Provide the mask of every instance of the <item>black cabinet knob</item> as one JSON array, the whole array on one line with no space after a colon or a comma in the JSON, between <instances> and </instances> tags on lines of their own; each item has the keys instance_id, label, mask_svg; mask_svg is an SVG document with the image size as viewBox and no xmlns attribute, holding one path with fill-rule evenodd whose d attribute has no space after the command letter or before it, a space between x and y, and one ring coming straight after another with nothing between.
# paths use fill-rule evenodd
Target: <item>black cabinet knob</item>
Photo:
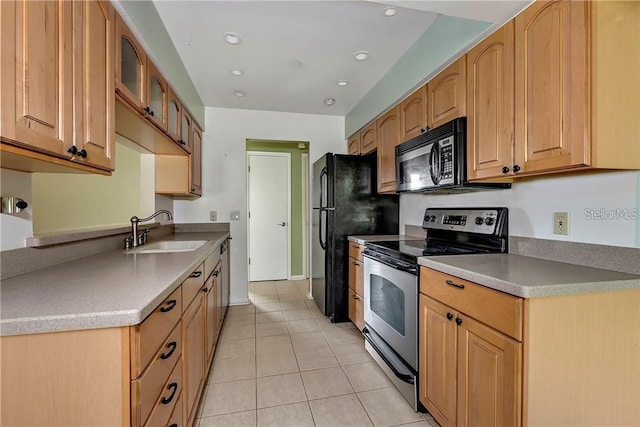
<instances>
[{"instance_id":1,"label":"black cabinet knob","mask_svg":"<svg viewBox=\"0 0 640 427\"><path fill-rule=\"evenodd\" d=\"M448 312L446 315L446 316L448 320L452 320L454 316L452 313Z\"/></svg>"},{"instance_id":2,"label":"black cabinet knob","mask_svg":"<svg viewBox=\"0 0 640 427\"><path fill-rule=\"evenodd\" d=\"M460 325L464 322L463 321L461 318L457 317L456 317L455 321L457 325Z\"/></svg>"},{"instance_id":3,"label":"black cabinet knob","mask_svg":"<svg viewBox=\"0 0 640 427\"><path fill-rule=\"evenodd\" d=\"M519 165L514 165L513 168L513 172L516 173L520 171L521 169Z\"/></svg>"},{"instance_id":4,"label":"black cabinet knob","mask_svg":"<svg viewBox=\"0 0 640 427\"><path fill-rule=\"evenodd\" d=\"M83 149L81 150L76 154L80 157L85 158L87 157L87 151L85 149Z\"/></svg>"},{"instance_id":5,"label":"black cabinet knob","mask_svg":"<svg viewBox=\"0 0 640 427\"><path fill-rule=\"evenodd\" d=\"M149 106L145 106L147 107L144 107L144 110L148 115L153 116L154 116L154 112L151 110Z\"/></svg>"},{"instance_id":6,"label":"black cabinet knob","mask_svg":"<svg viewBox=\"0 0 640 427\"><path fill-rule=\"evenodd\" d=\"M78 151L77 147L74 145L67 149L67 152L73 155L76 155Z\"/></svg>"},{"instance_id":7,"label":"black cabinet knob","mask_svg":"<svg viewBox=\"0 0 640 427\"><path fill-rule=\"evenodd\" d=\"M17 208L23 210L21 209L26 209L28 207L28 203L23 200L21 200L17 202L16 205Z\"/></svg>"},{"instance_id":8,"label":"black cabinet knob","mask_svg":"<svg viewBox=\"0 0 640 427\"><path fill-rule=\"evenodd\" d=\"M509 167L505 166L502 169L502 173L505 174L509 173L510 169Z\"/></svg>"}]
</instances>

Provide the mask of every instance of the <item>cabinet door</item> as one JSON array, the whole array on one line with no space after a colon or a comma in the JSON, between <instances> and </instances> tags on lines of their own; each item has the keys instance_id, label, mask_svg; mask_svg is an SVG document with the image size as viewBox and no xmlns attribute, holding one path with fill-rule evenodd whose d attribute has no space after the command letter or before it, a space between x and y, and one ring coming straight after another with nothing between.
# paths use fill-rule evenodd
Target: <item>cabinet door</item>
<instances>
[{"instance_id":1,"label":"cabinet door","mask_svg":"<svg viewBox=\"0 0 640 427\"><path fill-rule=\"evenodd\" d=\"M377 156L378 168L377 180L379 193L395 193L396 187L395 148L400 142L399 133L400 135L400 107L396 106L376 121L378 142L378 152Z\"/></svg>"},{"instance_id":2,"label":"cabinet door","mask_svg":"<svg viewBox=\"0 0 640 427\"><path fill-rule=\"evenodd\" d=\"M474 320L462 315L458 315L460 324L458 328L458 366L457 426L519 426L521 421L520 410L520 364L521 344Z\"/></svg>"},{"instance_id":3,"label":"cabinet door","mask_svg":"<svg viewBox=\"0 0 640 427\"><path fill-rule=\"evenodd\" d=\"M192 151L189 157L191 178L190 193L194 195L201 195L202 193L201 186L202 188L202 160L201 156L202 142L202 136L201 131L197 126L193 126L192 136Z\"/></svg>"},{"instance_id":4,"label":"cabinet door","mask_svg":"<svg viewBox=\"0 0 640 427\"><path fill-rule=\"evenodd\" d=\"M441 426L456 426L456 353L457 349L456 336L456 326L454 322L457 313L452 309L420 293L419 308L419 388L418 393L420 402L428 409Z\"/></svg>"},{"instance_id":5,"label":"cabinet door","mask_svg":"<svg viewBox=\"0 0 640 427\"><path fill-rule=\"evenodd\" d=\"M144 107L148 118L158 126L161 130L166 131L167 127L168 101L168 84L152 61L147 60L146 89L146 106Z\"/></svg>"},{"instance_id":6,"label":"cabinet door","mask_svg":"<svg viewBox=\"0 0 640 427\"><path fill-rule=\"evenodd\" d=\"M427 84L428 102L427 110L428 114L427 126L434 128L446 123L456 118L466 116L466 58L464 55L437 75Z\"/></svg>"},{"instance_id":7,"label":"cabinet door","mask_svg":"<svg viewBox=\"0 0 640 427\"><path fill-rule=\"evenodd\" d=\"M200 291L183 316L183 380L184 382L183 393L185 409L185 419L190 421L185 424L191 426L191 420L194 418L197 405L200 388L204 380L205 347L203 297L204 293Z\"/></svg>"},{"instance_id":8,"label":"cabinet door","mask_svg":"<svg viewBox=\"0 0 640 427\"><path fill-rule=\"evenodd\" d=\"M146 54L120 16L116 17L116 68L115 72L116 78L116 90L120 95L125 100L140 111L143 109L146 95L145 92L145 86Z\"/></svg>"},{"instance_id":9,"label":"cabinet door","mask_svg":"<svg viewBox=\"0 0 640 427\"><path fill-rule=\"evenodd\" d=\"M376 123L374 122L360 132L360 153L364 155L376 150L378 145L376 131Z\"/></svg>"},{"instance_id":10,"label":"cabinet door","mask_svg":"<svg viewBox=\"0 0 640 427\"><path fill-rule=\"evenodd\" d=\"M167 132L172 139L177 142L181 141L182 105L172 88L169 85L168 90L167 123ZM186 149L186 143L182 144Z\"/></svg>"},{"instance_id":11,"label":"cabinet door","mask_svg":"<svg viewBox=\"0 0 640 427\"><path fill-rule=\"evenodd\" d=\"M400 110L401 123L400 140L402 142L419 135L426 128L427 118L427 110L426 106L427 102L426 89L426 85L420 88L401 103Z\"/></svg>"},{"instance_id":12,"label":"cabinet door","mask_svg":"<svg viewBox=\"0 0 640 427\"><path fill-rule=\"evenodd\" d=\"M74 38L76 45L74 52L74 65L76 80L74 84L75 98L74 102L76 115L76 131L75 144L78 150L85 150L85 155L81 156L76 155L73 160L109 170L114 170L114 122L115 116L114 71L115 66L114 49L115 13L113 7L108 1L100 0L73 2L75 27L77 32Z\"/></svg>"},{"instance_id":13,"label":"cabinet door","mask_svg":"<svg viewBox=\"0 0 640 427\"><path fill-rule=\"evenodd\" d=\"M1 58L1 106L0 131L3 141L61 157L71 157L65 152L73 143L73 136L72 39L72 11L73 3L64 1L1 1L0 5L2 49Z\"/></svg>"},{"instance_id":14,"label":"cabinet door","mask_svg":"<svg viewBox=\"0 0 640 427\"><path fill-rule=\"evenodd\" d=\"M354 135L348 140L348 154L355 155L359 155L360 153L360 133L358 133Z\"/></svg>"},{"instance_id":15,"label":"cabinet door","mask_svg":"<svg viewBox=\"0 0 640 427\"><path fill-rule=\"evenodd\" d=\"M587 115L589 111L589 101L587 67L587 18L588 2L554 1L550 2L536 2L515 17L515 95L516 103L514 172L532 172L584 165L589 163Z\"/></svg>"},{"instance_id":16,"label":"cabinet door","mask_svg":"<svg viewBox=\"0 0 640 427\"><path fill-rule=\"evenodd\" d=\"M193 150L193 144L192 137L193 139L192 130L192 120L190 115L183 105L182 110L181 119L180 144L186 147L187 151L191 153Z\"/></svg>"},{"instance_id":17,"label":"cabinet door","mask_svg":"<svg viewBox=\"0 0 640 427\"><path fill-rule=\"evenodd\" d=\"M205 284L206 296L205 300L206 320L206 353L205 362L206 360L205 369L209 366L213 356L217 335L218 320L217 317L217 295L219 291L217 280L213 280L215 276L211 275Z\"/></svg>"},{"instance_id":18,"label":"cabinet door","mask_svg":"<svg viewBox=\"0 0 640 427\"><path fill-rule=\"evenodd\" d=\"M513 144L514 103L513 95L514 85L514 23L510 21L473 48L467 54L467 175L469 180L499 177L510 173L513 162L512 148Z\"/></svg>"}]
</instances>

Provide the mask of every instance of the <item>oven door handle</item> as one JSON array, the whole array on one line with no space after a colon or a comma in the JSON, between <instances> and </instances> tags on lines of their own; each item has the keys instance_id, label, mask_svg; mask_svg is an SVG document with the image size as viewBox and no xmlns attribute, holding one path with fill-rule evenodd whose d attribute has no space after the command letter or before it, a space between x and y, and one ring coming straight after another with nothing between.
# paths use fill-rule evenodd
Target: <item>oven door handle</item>
<instances>
[{"instance_id":1,"label":"oven door handle","mask_svg":"<svg viewBox=\"0 0 640 427\"><path fill-rule=\"evenodd\" d=\"M417 267L410 267L396 264L380 258L376 257L374 253L370 252L365 249L362 253L365 257L369 258L374 261L378 262L387 266L395 269L412 275L417 276Z\"/></svg>"},{"instance_id":2,"label":"oven door handle","mask_svg":"<svg viewBox=\"0 0 640 427\"><path fill-rule=\"evenodd\" d=\"M382 348L382 346L377 344L374 336L370 332L366 326L363 330L363 334L368 343L374 348L377 353L383 360L391 370L394 374L398 378L403 381L410 384L414 384L414 376L410 373L405 373L401 372L392 360L392 358L387 356L386 352ZM406 369L402 369L406 371L407 367L402 367Z\"/></svg>"}]
</instances>

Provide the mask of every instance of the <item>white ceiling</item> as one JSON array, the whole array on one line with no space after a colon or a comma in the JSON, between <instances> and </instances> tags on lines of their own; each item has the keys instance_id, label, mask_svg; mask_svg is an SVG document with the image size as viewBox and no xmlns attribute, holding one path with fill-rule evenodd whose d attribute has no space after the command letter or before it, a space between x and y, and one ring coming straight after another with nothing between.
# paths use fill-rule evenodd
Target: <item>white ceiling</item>
<instances>
[{"instance_id":1,"label":"white ceiling","mask_svg":"<svg viewBox=\"0 0 640 427\"><path fill-rule=\"evenodd\" d=\"M345 116L389 70L441 14L499 23L505 22L529 2L525 1L325 1L194 1L154 0L158 12L205 106L335 115ZM234 47L224 42L223 35L227 32L237 33L243 41ZM370 52L369 60L358 62L353 59L353 53L364 49ZM385 17L382 11L392 3L399 7L394 17ZM230 68L240 68L245 74L239 78L230 73ZM324 104L324 98L335 98L335 104L329 108ZM349 80L348 87L337 87L337 80ZM247 95L241 99L233 94L238 89ZM302 61L302 67L292 67L291 61Z\"/></svg>"}]
</instances>

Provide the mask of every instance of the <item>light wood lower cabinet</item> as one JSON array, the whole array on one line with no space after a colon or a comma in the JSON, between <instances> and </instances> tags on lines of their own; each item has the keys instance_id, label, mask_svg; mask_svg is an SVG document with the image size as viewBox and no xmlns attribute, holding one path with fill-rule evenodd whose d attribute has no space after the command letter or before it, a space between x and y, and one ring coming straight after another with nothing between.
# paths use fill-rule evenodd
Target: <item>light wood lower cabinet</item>
<instances>
[{"instance_id":1,"label":"light wood lower cabinet","mask_svg":"<svg viewBox=\"0 0 640 427\"><path fill-rule=\"evenodd\" d=\"M640 394L640 325L637 318L640 305L640 289L614 290L581 294L522 299L426 268L421 268L419 311L419 399L442 426L525 426L640 425L640 411L637 404Z\"/></svg>"},{"instance_id":2,"label":"light wood lower cabinet","mask_svg":"<svg viewBox=\"0 0 640 427\"><path fill-rule=\"evenodd\" d=\"M0 337L0 374L2 378L0 398L0 424L9 426L18 425L40 425L65 427L70 425L101 426L192 426L205 379L213 359L222 321L220 283L222 265L218 262L208 281L204 281L204 262L139 325L114 328L94 329ZM212 254L214 259L220 260L220 250Z\"/></svg>"},{"instance_id":3,"label":"light wood lower cabinet","mask_svg":"<svg viewBox=\"0 0 640 427\"><path fill-rule=\"evenodd\" d=\"M348 292L349 304L349 318L356 326L360 330L364 329L364 279L363 270L364 268L362 251L365 246L349 241L348 276L348 280L349 288Z\"/></svg>"}]
</instances>

